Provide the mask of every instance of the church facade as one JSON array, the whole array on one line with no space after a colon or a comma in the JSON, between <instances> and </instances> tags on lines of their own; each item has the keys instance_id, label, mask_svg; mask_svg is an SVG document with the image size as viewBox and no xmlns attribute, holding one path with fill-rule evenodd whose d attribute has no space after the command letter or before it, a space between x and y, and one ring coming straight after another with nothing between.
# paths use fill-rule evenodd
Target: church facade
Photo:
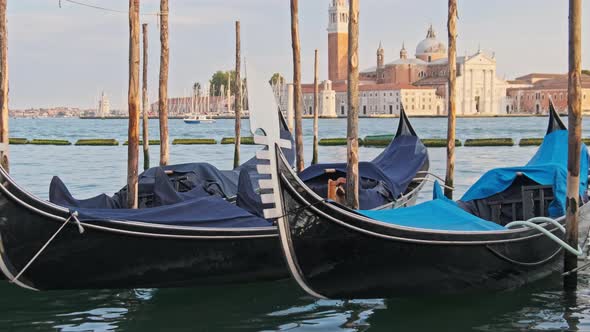
<instances>
[{"instance_id":1,"label":"church facade","mask_svg":"<svg viewBox=\"0 0 590 332\"><path fill-rule=\"evenodd\" d=\"M434 29L431 25L426 34L426 38L418 43L415 49L414 57L410 57L403 42L398 59L386 63L386 53L381 43L377 49L375 66L360 71L359 97L360 101L360 116L398 115L402 102L409 115L446 115L448 67L447 49L445 44L438 40ZM508 102L506 93L509 83L497 77L495 56L479 50L475 54L457 57L457 115L484 115L505 114ZM320 116L325 117L345 116L348 108L346 94L347 89L348 25L348 0L330 0L328 32L328 79L320 84ZM313 84L303 84L304 114L313 115Z\"/></svg>"},{"instance_id":2,"label":"church facade","mask_svg":"<svg viewBox=\"0 0 590 332\"><path fill-rule=\"evenodd\" d=\"M447 50L445 44L437 40L435 30L430 26L424 39L417 46L415 52L415 58L408 58L408 52L403 44L398 59L388 63L384 62L385 54L381 44L377 51L376 66L362 71L360 75L362 82L373 82L379 84L410 84L417 87L428 87L436 89L437 95L446 99L448 95L447 89L448 71L448 65ZM472 115L483 114L502 114L505 110L508 102L506 98L506 91L509 83L497 77L495 57L480 50L473 55L457 57L457 114Z\"/></svg>"}]
</instances>

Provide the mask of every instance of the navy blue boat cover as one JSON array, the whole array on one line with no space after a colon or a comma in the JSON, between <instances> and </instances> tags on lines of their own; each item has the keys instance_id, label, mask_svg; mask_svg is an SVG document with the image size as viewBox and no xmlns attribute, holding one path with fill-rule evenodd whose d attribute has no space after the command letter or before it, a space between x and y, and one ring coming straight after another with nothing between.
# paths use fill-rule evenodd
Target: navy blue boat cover
<instances>
[{"instance_id":1,"label":"navy blue boat cover","mask_svg":"<svg viewBox=\"0 0 590 332\"><path fill-rule=\"evenodd\" d=\"M53 203L78 211L81 220L94 220L107 219L124 220L192 226L213 227L249 227L270 226L269 222L262 218L262 203L256 191L258 184L256 167L259 161L254 157L235 169L227 171L220 170L208 163L190 163L151 168L139 175L139 195L146 194L150 196L150 208L126 209L127 188L125 187L111 197L103 194L87 199L79 200L74 198L61 180L57 176L52 179L49 192L49 200ZM293 138L281 113L281 138L289 140L293 143ZM283 152L290 164L294 164L295 155L293 149L283 149ZM174 187L167 172L171 172L175 178L182 178ZM236 206L225 199L236 196Z\"/></svg>"},{"instance_id":2,"label":"navy blue boat cover","mask_svg":"<svg viewBox=\"0 0 590 332\"><path fill-rule=\"evenodd\" d=\"M551 185L555 198L549 207L549 216L554 217L565 215L566 188L567 184L568 136L567 130L558 130L546 135L537 152L525 166L493 169L484 174L464 195L460 200L466 202L486 198L506 190L512 183L519 173L541 185ZM580 195L584 198L588 183L588 170L589 158L586 145L582 144L580 163Z\"/></svg>"},{"instance_id":3,"label":"navy blue boat cover","mask_svg":"<svg viewBox=\"0 0 590 332\"><path fill-rule=\"evenodd\" d=\"M415 133L404 113L402 113L398 130L394 139L376 158L369 162L359 162L359 175L360 179L359 198L360 209L372 209L391 202L404 192L420 170L428 163L428 155L427 150ZM327 163L313 165L302 171L299 176L310 188L323 197L327 197L327 185L326 170L334 170L337 177L346 177L347 169L347 163Z\"/></svg>"},{"instance_id":4,"label":"navy blue boat cover","mask_svg":"<svg viewBox=\"0 0 590 332\"><path fill-rule=\"evenodd\" d=\"M226 228L245 227L267 227L272 224L262 218L253 215L247 211L234 205L219 197L211 196L207 196L181 201L171 205L166 205L145 209L106 209L78 208L72 209L78 212L80 221L89 222L103 220L134 221L139 221L149 223L165 224L181 226L206 227Z\"/></svg>"}]
</instances>

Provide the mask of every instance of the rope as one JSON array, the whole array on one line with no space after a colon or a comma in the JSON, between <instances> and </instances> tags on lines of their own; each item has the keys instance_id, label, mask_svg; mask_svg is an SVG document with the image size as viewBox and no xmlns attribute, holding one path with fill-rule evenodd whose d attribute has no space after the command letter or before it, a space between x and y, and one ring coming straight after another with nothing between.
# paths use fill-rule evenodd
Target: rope
<instances>
[{"instance_id":1,"label":"rope","mask_svg":"<svg viewBox=\"0 0 590 332\"><path fill-rule=\"evenodd\" d=\"M438 181L436 179L432 179L428 177L424 177L420 178L418 176L417 178L413 178L412 181L425 181L431 182L433 183ZM440 186L447 189L454 191L455 189L454 187L448 186L443 183L439 183ZM431 175L430 173L429 175Z\"/></svg>"},{"instance_id":2,"label":"rope","mask_svg":"<svg viewBox=\"0 0 590 332\"><path fill-rule=\"evenodd\" d=\"M551 232L537 224L534 222L547 222L554 225L558 227L559 230L565 233L565 227L564 227L556 221L550 218L544 217L538 217L523 221L514 221L504 226L507 228L514 226L524 226L535 229L539 231L568 251L574 255L579 256L577 257L583 256L583 250L579 247L575 249Z\"/></svg>"},{"instance_id":3,"label":"rope","mask_svg":"<svg viewBox=\"0 0 590 332\"><path fill-rule=\"evenodd\" d=\"M80 234L84 233L84 229L81 224L77 217L78 214L76 210L70 214L70 215L58 229L39 250L29 261L21 270L18 274L11 279L10 282L13 283L18 280L21 276L49 245L68 223L72 218L76 221Z\"/></svg>"},{"instance_id":4,"label":"rope","mask_svg":"<svg viewBox=\"0 0 590 332\"><path fill-rule=\"evenodd\" d=\"M123 14L129 14L129 12L127 11L114 9L95 5L90 4L74 0L59 0L59 8L61 8L61 2L63 1L82 6L90 8L104 11L109 12ZM147 16L155 16L168 15L168 12L159 12L157 13L148 13L144 14L140 13L140 15Z\"/></svg>"},{"instance_id":5,"label":"rope","mask_svg":"<svg viewBox=\"0 0 590 332\"><path fill-rule=\"evenodd\" d=\"M586 264L563 273L562 276L567 276L572 273L582 270L587 269L589 266L590 268L590 263L586 263Z\"/></svg>"},{"instance_id":6,"label":"rope","mask_svg":"<svg viewBox=\"0 0 590 332\"><path fill-rule=\"evenodd\" d=\"M325 198L314 203L305 205L303 206L290 211L286 211L283 215L277 217L276 219L283 218L288 216L292 214L296 214L308 208L318 204L327 202L327 200Z\"/></svg>"}]
</instances>

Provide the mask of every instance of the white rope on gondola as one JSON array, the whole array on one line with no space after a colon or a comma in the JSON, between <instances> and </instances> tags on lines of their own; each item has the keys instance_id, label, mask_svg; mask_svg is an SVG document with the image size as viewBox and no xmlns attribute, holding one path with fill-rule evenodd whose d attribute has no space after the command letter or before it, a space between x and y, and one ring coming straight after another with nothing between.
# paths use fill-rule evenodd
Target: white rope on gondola
<instances>
[{"instance_id":1,"label":"white rope on gondola","mask_svg":"<svg viewBox=\"0 0 590 332\"><path fill-rule=\"evenodd\" d=\"M425 181L434 183L439 181L436 179L432 179L427 176L428 177L417 178L413 178L412 181ZM453 191L456 189L453 187L448 186L443 183L444 184L439 183L439 184L441 187L449 189ZM431 175L430 173L429 175Z\"/></svg>"},{"instance_id":2,"label":"white rope on gondola","mask_svg":"<svg viewBox=\"0 0 590 332\"><path fill-rule=\"evenodd\" d=\"M435 174L429 171L419 171L415 174L423 174L428 176L428 175L433 177L443 182L444 184L445 180L442 177ZM453 190L455 189L451 187L450 187L449 188Z\"/></svg>"},{"instance_id":3,"label":"white rope on gondola","mask_svg":"<svg viewBox=\"0 0 590 332\"><path fill-rule=\"evenodd\" d=\"M579 257L583 256L583 250L579 247L576 249L572 247L554 234L538 224L538 223L545 222L555 225L559 230L565 233L565 227L555 220L550 218L544 217L536 217L530 219L526 221L514 221L509 223L504 227L509 228L516 226L523 226L536 229L558 244L565 249L574 255Z\"/></svg>"},{"instance_id":4,"label":"white rope on gondola","mask_svg":"<svg viewBox=\"0 0 590 332\"><path fill-rule=\"evenodd\" d=\"M84 229L81 224L77 217L78 215L77 211L73 211L70 215L52 236L48 240L20 271L17 275L13 277L10 281L12 283L16 282L20 277L41 254L55 238L69 222L73 219L77 224L80 234L84 234Z\"/></svg>"}]
</instances>

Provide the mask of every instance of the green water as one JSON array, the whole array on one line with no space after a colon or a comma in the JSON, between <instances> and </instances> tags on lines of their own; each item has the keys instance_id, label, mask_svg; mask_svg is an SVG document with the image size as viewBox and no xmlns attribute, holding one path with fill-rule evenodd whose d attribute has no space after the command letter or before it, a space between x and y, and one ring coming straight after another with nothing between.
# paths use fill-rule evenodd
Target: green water
<instances>
[{"instance_id":1,"label":"green water","mask_svg":"<svg viewBox=\"0 0 590 332\"><path fill-rule=\"evenodd\" d=\"M580 275L578 292L567 294L561 290L559 278L516 290L499 293L446 297L422 297L349 301L315 300L306 295L292 281L184 289L163 289L32 292L20 289L6 282L0 282L0 331L297 331L563 331L590 330L590 276ZM81 198L119 190L125 183L127 147L25 146L11 146L12 174L20 185L43 198L47 197L48 184L53 174L62 177L74 195ZM73 141L82 138L114 138L124 142L126 133L126 120L27 120L11 120L11 136L33 138L64 138ZM457 148L456 181L457 195L461 195L485 170L493 167L523 164L531 157L536 147ZM542 137L546 128L546 118L505 118L501 119L459 119L457 137L461 139L476 137L511 137L517 140L522 137ZM233 145L171 146L171 159L173 163L208 161L223 169L230 169ZM232 136L233 124L232 120L221 120L211 126L188 126L179 121L171 121L171 138ZM361 136L393 133L397 123L396 119L361 119L360 124ZM446 119L412 119L416 131L423 137L444 137L446 130ZM320 121L320 137L342 137L346 130L345 120L340 119ZM446 151L434 148L429 150L431 169L435 174L444 175ZM346 147L320 147L320 162L344 161ZM305 149L307 157L311 155L311 121L305 120ZM370 160L382 150L375 148L364 148L360 150L361 160ZM245 159L254 154L255 146L244 146L241 154ZM153 139L157 137L157 122L151 122ZM423 198L430 197L431 186L423 190ZM157 156L157 146L152 146L152 156Z\"/></svg>"}]
</instances>

